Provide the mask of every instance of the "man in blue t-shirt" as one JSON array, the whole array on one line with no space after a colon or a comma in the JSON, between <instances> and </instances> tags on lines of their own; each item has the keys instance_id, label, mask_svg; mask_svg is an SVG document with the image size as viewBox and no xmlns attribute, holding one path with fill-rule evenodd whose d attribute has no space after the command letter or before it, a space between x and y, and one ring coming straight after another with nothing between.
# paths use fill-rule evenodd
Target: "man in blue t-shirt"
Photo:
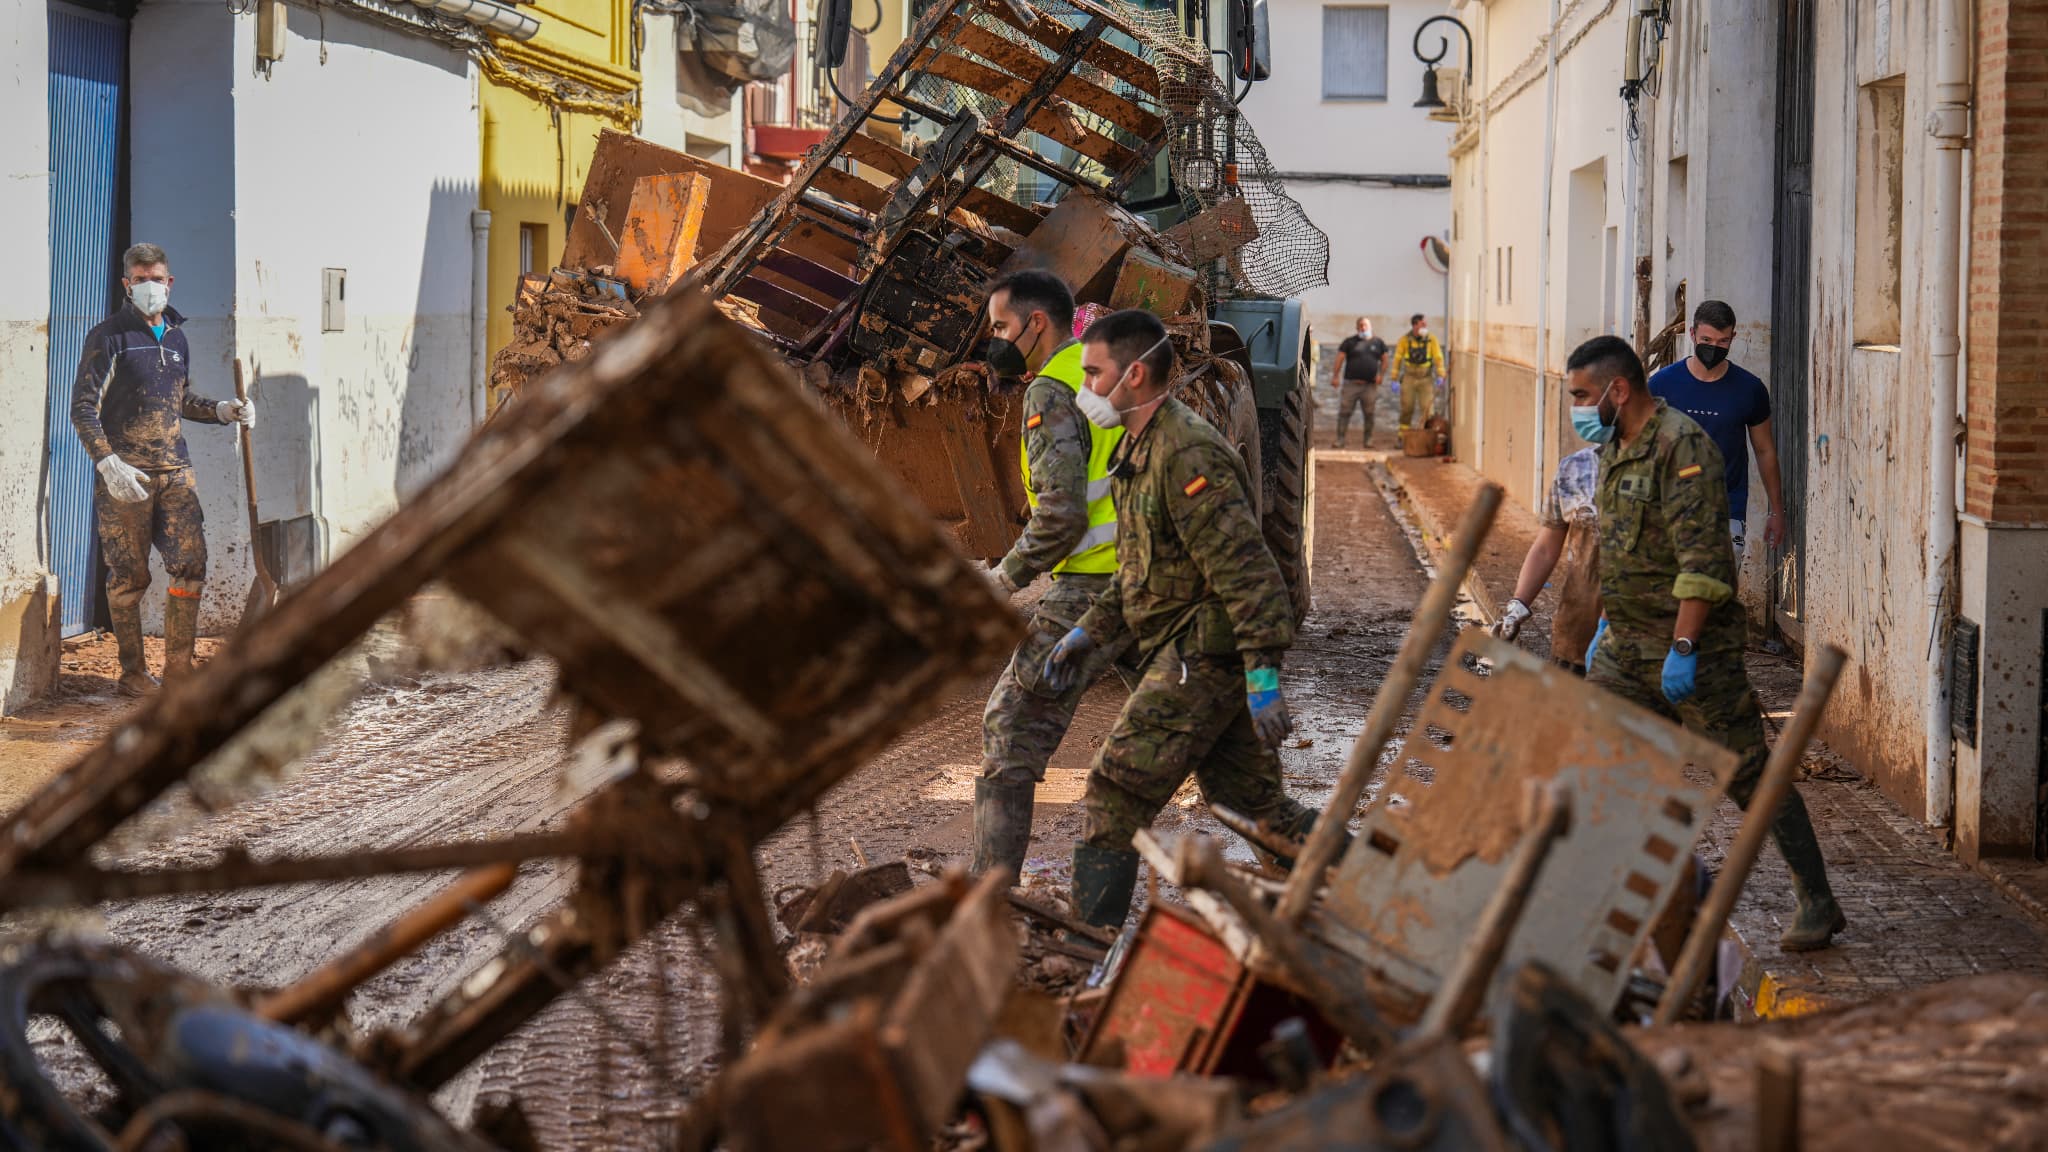
<instances>
[{"instance_id":1,"label":"man in blue t-shirt","mask_svg":"<svg viewBox=\"0 0 2048 1152\"><path fill-rule=\"evenodd\" d=\"M1725 459L1732 534L1739 563L1743 551L1748 510L1749 454L1753 447L1767 500L1763 540L1773 549L1783 543L1785 528L1781 482L1771 425L1771 405L1768 391L1760 378L1727 359L1736 336L1737 318L1731 306L1719 300L1707 300L1695 310L1690 332L1694 354L1653 374L1648 381L1650 393L1692 417L1707 432Z\"/></svg>"}]
</instances>

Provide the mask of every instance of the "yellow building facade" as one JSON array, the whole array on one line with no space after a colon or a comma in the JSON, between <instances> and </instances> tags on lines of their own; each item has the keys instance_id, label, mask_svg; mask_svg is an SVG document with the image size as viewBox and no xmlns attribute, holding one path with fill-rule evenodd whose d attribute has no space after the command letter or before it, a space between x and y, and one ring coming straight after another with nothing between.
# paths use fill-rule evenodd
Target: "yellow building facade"
<instances>
[{"instance_id":1,"label":"yellow building facade","mask_svg":"<svg viewBox=\"0 0 2048 1152\"><path fill-rule=\"evenodd\" d=\"M522 271L546 272L558 263L566 237L568 215L580 196L600 130L632 131L639 116L640 75L634 64L632 0L535 0L520 7L539 21L539 33L525 43L497 36L482 61L481 103L482 165L479 206L492 214L488 267L489 339L493 354L511 339L510 307Z\"/></svg>"}]
</instances>

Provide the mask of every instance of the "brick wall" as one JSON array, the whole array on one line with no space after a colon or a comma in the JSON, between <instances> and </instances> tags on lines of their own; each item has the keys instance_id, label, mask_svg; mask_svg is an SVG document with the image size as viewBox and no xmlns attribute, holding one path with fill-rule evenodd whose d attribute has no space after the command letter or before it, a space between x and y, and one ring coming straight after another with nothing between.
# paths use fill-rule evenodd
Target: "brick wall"
<instances>
[{"instance_id":1,"label":"brick wall","mask_svg":"<svg viewBox=\"0 0 2048 1152\"><path fill-rule=\"evenodd\" d=\"M2004 522L2048 522L2048 4L2040 0L1979 0L1978 19L1968 311L1968 415L1965 508L1974 516Z\"/></svg>"}]
</instances>

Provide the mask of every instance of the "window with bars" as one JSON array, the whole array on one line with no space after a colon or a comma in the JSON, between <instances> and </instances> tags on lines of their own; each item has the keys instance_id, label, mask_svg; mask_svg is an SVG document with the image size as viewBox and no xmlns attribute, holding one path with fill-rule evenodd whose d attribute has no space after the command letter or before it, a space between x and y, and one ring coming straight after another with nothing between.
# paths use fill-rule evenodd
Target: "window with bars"
<instances>
[{"instance_id":1,"label":"window with bars","mask_svg":"<svg viewBox=\"0 0 2048 1152\"><path fill-rule=\"evenodd\" d=\"M1388 7L1382 6L1345 5L1323 6L1323 98L1327 100L1385 100L1387 95L1388 49Z\"/></svg>"}]
</instances>

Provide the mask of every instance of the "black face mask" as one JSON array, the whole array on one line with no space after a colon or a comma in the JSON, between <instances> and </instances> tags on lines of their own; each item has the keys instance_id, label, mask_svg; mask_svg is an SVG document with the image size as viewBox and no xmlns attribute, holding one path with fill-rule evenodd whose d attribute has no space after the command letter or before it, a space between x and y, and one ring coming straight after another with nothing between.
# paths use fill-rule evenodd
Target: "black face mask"
<instances>
[{"instance_id":1,"label":"black face mask","mask_svg":"<svg viewBox=\"0 0 2048 1152\"><path fill-rule=\"evenodd\" d=\"M1725 347L1701 344L1695 345L1694 356L1700 362L1702 366L1710 370L1716 368L1726 360L1730 350Z\"/></svg>"},{"instance_id":2,"label":"black face mask","mask_svg":"<svg viewBox=\"0 0 2048 1152\"><path fill-rule=\"evenodd\" d=\"M1009 378L1021 378L1030 373L1028 359L1024 350L1013 341L1000 337L991 337L985 341L979 351L979 358L986 362L998 377ZM1031 345L1034 349L1038 341L1034 338Z\"/></svg>"}]
</instances>

